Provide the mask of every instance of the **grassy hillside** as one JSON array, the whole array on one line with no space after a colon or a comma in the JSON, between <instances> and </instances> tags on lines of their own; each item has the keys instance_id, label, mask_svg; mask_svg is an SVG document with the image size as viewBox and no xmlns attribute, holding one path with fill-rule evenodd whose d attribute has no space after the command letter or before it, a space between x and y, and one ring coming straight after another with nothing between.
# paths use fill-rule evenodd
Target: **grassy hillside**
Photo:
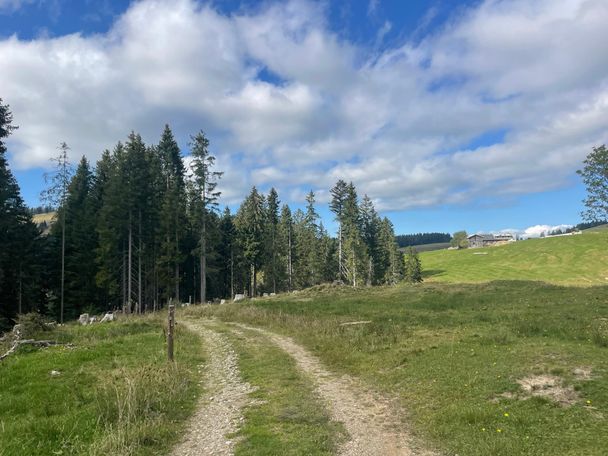
<instances>
[{"instance_id":1,"label":"grassy hillside","mask_svg":"<svg viewBox=\"0 0 608 456\"><path fill-rule=\"evenodd\" d=\"M551 455L605 455L608 441L605 425L608 412L608 287L563 287L539 283L514 281L483 284L428 284L356 290L345 287L317 289L257 301L199 308L204 315L266 327L293 337L312 351L332 370L357 376L373 387L395 398L395 403L404 406L417 437L440 450L440 454L476 456ZM536 396L525 392L518 382L547 377L556 382L556 392L564 395L564 404L557 398ZM541 387L535 392L553 393L553 389ZM341 325L352 321L370 321L355 325Z\"/></svg>"},{"instance_id":2,"label":"grassy hillside","mask_svg":"<svg viewBox=\"0 0 608 456\"><path fill-rule=\"evenodd\" d=\"M41 349L24 348L0 362L0 456L42 455L144 455L163 454L178 437L182 422L192 411L198 391L196 366L202 362L200 339L178 327L176 345L179 349L176 365L169 365L166 359L162 324L159 317L151 316L83 327L71 325L37 335L36 339L50 339L71 344Z\"/></svg>"},{"instance_id":3,"label":"grassy hillside","mask_svg":"<svg viewBox=\"0 0 608 456\"><path fill-rule=\"evenodd\" d=\"M608 230L595 230L579 235L527 240L500 246L479 249L447 250L421 253L421 258L426 280L436 282L483 282L495 280L527 280L544 281L549 283L582 286L608 284Z\"/></svg>"},{"instance_id":4,"label":"grassy hillside","mask_svg":"<svg viewBox=\"0 0 608 456\"><path fill-rule=\"evenodd\" d=\"M55 219L56 212L47 212L49 213L34 214L32 217L33 221L35 224L39 224L45 222L50 225Z\"/></svg>"}]
</instances>

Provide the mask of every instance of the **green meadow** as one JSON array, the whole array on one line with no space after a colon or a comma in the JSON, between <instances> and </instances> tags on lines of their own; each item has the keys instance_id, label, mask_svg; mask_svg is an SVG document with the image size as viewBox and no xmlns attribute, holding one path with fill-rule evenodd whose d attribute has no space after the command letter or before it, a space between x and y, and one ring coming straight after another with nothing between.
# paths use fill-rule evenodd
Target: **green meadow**
<instances>
[{"instance_id":1,"label":"green meadow","mask_svg":"<svg viewBox=\"0 0 608 456\"><path fill-rule=\"evenodd\" d=\"M428 252L421 255L426 278L423 284L367 288L324 285L294 293L230 304L194 307L178 312L177 318L216 318L215 327L232 341L244 379L255 387L256 405L246 409L235 453L251 455L276 454L287 447L290 454L333 454L344 436L340 426L330 420L311 383L288 356L260 335L235 332L229 322L240 322L288 335L319 357L330 371L359 378L364 384L390 398L411 428L416 444L448 456L577 455L605 456L608 445L608 286L603 286L608 232L600 231L576 236L525 241L488 249ZM161 316L149 316L89 327L67 325L39 337L71 344L43 349L24 348L0 363L0 456L27 454L166 454L184 431L199 394L197 367L206 359L198 337L178 325L176 366L166 364Z\"/></svg>"},{"instance_id":2,"label":"green meadow","mask_svg":"<svg viewBox=\"0 0 608 456\"><path fill-rule=\"evenodd\" d=\"M603 230L584 231L581 235L566 236L524 240L500 246L474 249L452 250L443 250L421 253L425 277L428 282L474 283L498 280L533 280L556 284L579 286L601 285L608 284L608 230Z\"/></svg>"},{"instance_id":3,"label":"green meadow","mask_svg":"<svg viewBox=\"0 0 608 456\"><path fill-rule=\"evenodd\" d=\"M83 327L72 324L33 336L38 339L52 339L65 344L40 350L26 346L0 363L0 456L41 455L138 455L165 454L178 437L184 421L194 408L199 391L197 365L204 362L200 340L194 335L182 329L177 330L178 360L173 366L167 363L162 324L158 316L148 316Z\"/></svg>"},{"instance_id":4,"label":"green meadow","mask_svg":"<svg viewBox=\"0 0 608 456\"><path fill-rule=\"evenodd\" d=\"M354 290L347 287L320 286L301 292L242 303L201 308L203 315L260 326L292 337L322 359L331 370L357 376L401 405L417 439L428 447L446 455L606 455L608 435L605 431L608 413L608 287L602 286L608 273L608 233L602 232L526 241L499 247L475 250L427 252L421 255L427 279L424 284ZM355 321L364 322L356 325L343 325Z\"/></svg>"}]
</instances>

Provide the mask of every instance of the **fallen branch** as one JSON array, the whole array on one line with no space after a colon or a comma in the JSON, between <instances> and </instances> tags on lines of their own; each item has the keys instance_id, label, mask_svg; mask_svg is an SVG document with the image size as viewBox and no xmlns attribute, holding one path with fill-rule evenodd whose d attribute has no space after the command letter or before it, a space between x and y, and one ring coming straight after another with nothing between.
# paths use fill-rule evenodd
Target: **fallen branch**
<instances>
[{"instance_id":1,"label":"fallen branch","mask_svg":"<svg viewBox=\"0 0 608 456\"><path fill-rule=\"evenodd\" d=\"M371 321L367 321L355 321L342 323L338 326L347 326L358 325L369 324L373 322Z\"/></svg>"},{"instance_id":2,"label":"fallen branch","mask_svg":"<svg viewBox=\"0 0 608 456\"><path fill-rule=\"evenodd\" d=\"M25 340L19 340L15 341L11 347L7 352L0 356L0 361L7 357L16 351L19 346L26 345L31 345L45 347L53 346L58 345L63 345L56 341L48 340L39 340L27 339Z\"/></svg>"}]
</instances>

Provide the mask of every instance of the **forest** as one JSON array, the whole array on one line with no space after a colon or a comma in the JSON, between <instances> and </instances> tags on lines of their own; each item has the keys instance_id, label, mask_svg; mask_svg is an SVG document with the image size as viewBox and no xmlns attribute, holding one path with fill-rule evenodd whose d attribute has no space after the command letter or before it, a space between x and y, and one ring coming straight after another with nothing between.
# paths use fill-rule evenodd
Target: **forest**
<instances>
[{"instance_id":1,"label":"forest","mask_svg":"<svg viewBox=\"0 0 608 456\"><path fill-rule=\"evenodd\" d=\"M180 148L167 124L157 144L145 144L139 134L133 132L111 150L105 150L94 167L83 157L75 166L69 162L69 145L62 143L42 196L46 206L56 209L55 221L47 235L43 235L32 221L32 211L24 204L17 182L8 166L6 138L16 129L9 106L0 100L0 328L9 326L16 314L37 310L61 321L76 318L80 313L120 310L126 313L139 313L159 309L171 300L183 302L207 302L240 294L251 296L297 290L323 283L342 283L354 286L393 284L402 279L404 267L390 220L379 216L369 196L359 197L354 184L339 180L331 190L330 208L338 225L337 237L328 233L317 212L314 192L308 192L305 208L293 210L281 201L274 187L266 194L253 187L234 215L228 207L220 210L221 194L216 188L223 172L217 170L208 139L202 131L192 136L189 146L191 157L190 169L186 169Z\"/></svg>"},{"instance_id":2,"label":"forest","mask_svg":"<svg viewBox=\"0 0 608 456\"><path fill-rule=\"evenodd\" d=\"M449 233L429 232L431 233L425 233L405 234L396 236L396 241L399 247L405 247L438 243L446 243L451 241L452 237Z\"/></svg>"}]
</instances>

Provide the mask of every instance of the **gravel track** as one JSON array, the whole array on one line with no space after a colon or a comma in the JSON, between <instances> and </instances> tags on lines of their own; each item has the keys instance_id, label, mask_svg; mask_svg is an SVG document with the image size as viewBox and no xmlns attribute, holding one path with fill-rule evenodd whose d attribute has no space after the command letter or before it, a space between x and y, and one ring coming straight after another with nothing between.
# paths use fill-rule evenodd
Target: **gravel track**
<instances>
[{"instance_id":1,"label":"gravel track","mask_svg":"<svg viewBox=\"0 0 608 456\"><path fill-rule=\"evenodd\" d=\"M238 358L231 345L225 336L203 325L189 322L183 322L185 327L202 335L205 348L208 354L208 363L200 367L204 388L204 393L194 415L191 419L184 440L173 449L172 456L188 456L211 455L221 456L234 454L234 447L237 441L230 436L237 431L243 419L241 410L250 403L249 394L255 390L251 385L242 381L238 366Z\"/></svg>"},{"instance_id":2,"label":"gravel track","mask_svg":"<svg viewBox=\"0 0 608 456\"><path fill-rule=\"evenodd\" d=\"M339 449L339 456L411 456L418 455L430 456L434 454L415 445L406 426L395 412L395 407L385 398L361 385L354 379L348 375L338 376L325 369L320 360L290 338L262 329L240 324L234 324L241 328L261 333L286 352L295 360L300 370L312 378L318 392L328 405L333 419L343 423L350 437Z\"/></svg>"}]
</instances>

